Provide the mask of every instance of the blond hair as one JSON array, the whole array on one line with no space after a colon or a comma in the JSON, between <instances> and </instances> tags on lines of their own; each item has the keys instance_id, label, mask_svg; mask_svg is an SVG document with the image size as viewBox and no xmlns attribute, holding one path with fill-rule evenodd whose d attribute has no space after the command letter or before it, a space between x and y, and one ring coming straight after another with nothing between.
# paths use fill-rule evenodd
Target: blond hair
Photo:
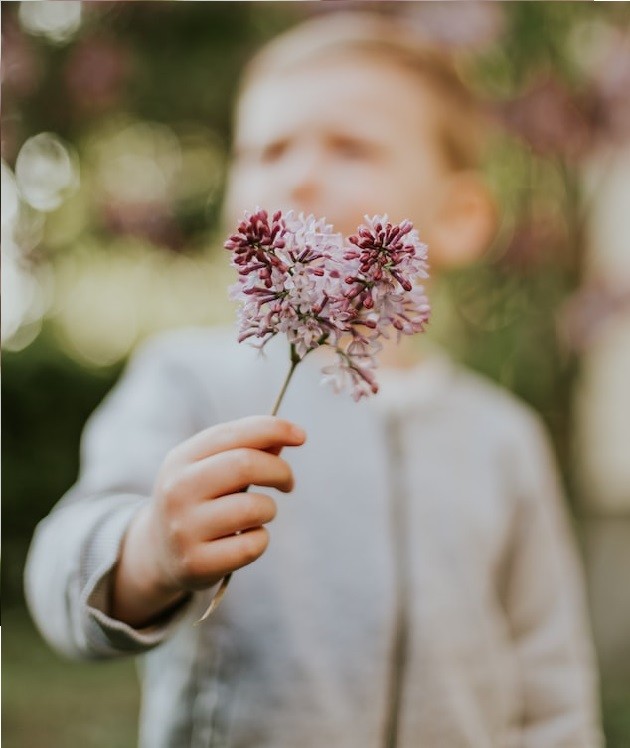
<instances>
[{"instance_id":1,"label":"blond hair","mask_svg":"<svg viewBox=\"0 0 630 748\"><path fill-rule=\"evenodd\" d=\"M481 107L472 92L463 82L452 59L442 51L423 43L398 18L362 11L357 12L331 13L310 19L291 28L268 43L251 59L244 72L241 85L241 94L261 79L293 71L297 68L333 58L343 53L361 54L379 58L415 74L425 85L436 104L437 136L446 164L454 170L476 169L480 165L483 133Z\"/></svg>"}]
</instances>

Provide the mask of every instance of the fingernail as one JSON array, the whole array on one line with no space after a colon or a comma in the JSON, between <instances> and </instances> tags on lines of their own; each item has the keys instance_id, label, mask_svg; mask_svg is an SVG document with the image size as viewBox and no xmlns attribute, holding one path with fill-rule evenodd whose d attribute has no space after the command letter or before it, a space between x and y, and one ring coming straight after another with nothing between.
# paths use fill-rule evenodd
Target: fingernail
<instances>
[{"instance_id":1,"label":"fingernail","mask_svg":"<svg viewBox=\"0 0 630 748\"><path fill-rule=\"evenodd\" d=\"M296 439L303 440L307 439L306 438L306 433L304 430L297 426L293 425L292 428L292 433Z\"/></svg>"}]
</instances>

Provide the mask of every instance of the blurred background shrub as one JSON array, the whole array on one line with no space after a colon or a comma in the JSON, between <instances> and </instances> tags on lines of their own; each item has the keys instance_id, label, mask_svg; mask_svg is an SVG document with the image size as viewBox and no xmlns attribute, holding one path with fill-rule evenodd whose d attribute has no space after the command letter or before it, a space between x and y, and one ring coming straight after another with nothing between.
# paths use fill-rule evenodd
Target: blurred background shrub
<instances>
[{"instance_id":1,"label":"blurred background shrub","mask_svg":"<svg viewBox=\"0 0 630 748\"><path fill-rule=\"evenodd\" d=\"M5 704L5 739L13 746L54 745L131 745L137 696L128 684L131 665L117 663L101 681L101 706L75 700L98 680L90 665L63 665L38 641L23 610L22 567L33 527L76 478L79 436L84 420L116 380L130 352L141 338L166 327L230 321L234 312L225 298L230 276L221 249L220 207L229 147L231 111L239 67L264 40L307 15L364 6L403 16L420 37L452 50L464 78L477 90L492 118L504 127L494 136L487 171L502 206L501 229L482 264L444 279L435 291L433 336L456 356L523 397L541 413L552 432L585 555L597 642L603 669L603 696L609 746L630 746L630 601L618 581L630 572L629 373L630 256L629 235L630 35L626 3L470 2L447 3L19 2L2 4L2 309L4 437L3 444L4 549L5 663L14 688ZM120 709L120 693L127 695L120 737L103 730L108 709ZM55 703L44 710L43 675L59 683ZM63 727L59 710L76 702L78 719ZM38 721L31 720L33 703L42 709Z\"/></svg>"}]
</instances>

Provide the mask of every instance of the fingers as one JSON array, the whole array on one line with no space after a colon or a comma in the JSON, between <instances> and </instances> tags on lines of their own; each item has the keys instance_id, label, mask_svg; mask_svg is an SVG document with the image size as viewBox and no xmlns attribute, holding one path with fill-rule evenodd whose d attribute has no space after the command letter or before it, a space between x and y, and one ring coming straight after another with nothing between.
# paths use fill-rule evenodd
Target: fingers
<instances>
[{"instance_id":1,"label":"fingers","mask_svg":"<svg viewBox=\"0 0 630 748\"><path fill-rule=\"evenodd\" d=\"M190 525L197 540L202 541L214 540L256 528L273 520L276 515L276 503L267 495L247 492L229 495L215 501L206 502L194 508L190 516Z\"/></svg>"},{"instance_id":2,"label":"fingers","mask_svg":"<svg viewBox=\"0 0 630 748\"><path fill-rule=\"evenodd\" d=\"M171 451L164 462L156 478L153 527L156 541L152 546L163 573L161 582L172 584L174 579L182 589L199 589L212 585L224 575L257 559L268 546L268 534L263 525L273 519L276 513L275 502L269 496L244 492L250 484L272 487L285 492L292 490L294 481L290 465L278 455L284 447L301 445L305 440L304 432L289 422L275 417L255 416L220 425L204 430Z\"/></svg>"},{"instance_id":3,"label":"fingers","mask_svg":"<svg viewBox=\"0 0 630 748\"><path fill-rule=\"evenodd\" d=\"M251 563L260 557L267 548L269 541L268 531L263 526L239 534L217 539L210 543L202 543L197 545L186 560L183 582L188 587L193 589L206 587L227 574Z\"/></svg>"},{"instance_id":4,"label":"fingers","mask_svg":"<svg viewBox=\"0 0 630 748\"><path fill-rule=\"evenodd\" d=\"M196 501L211 499L241 491L250 484L272 487L284 492L292 491L294 483L293 474L288 463L278 456L255 449L240 448L216 454L188 465L181 473L178 483L178 490L182 497L195 497Z\"/></svg>"},{"instance_id":5,"label":"fingers","mask_svg":"<svg viewBox=\"0 0 630 748\"><path fill-rule=\"evenodd\" d=\"M273 451L277 453L285 446L298 446L304 443L306 436L302 429L288 421L270 416L252 416L208 428L185 441L173 450L171 457L174 461L183 463L197 461L225 451L242 448Z\"/></svg>"}]
</instances>

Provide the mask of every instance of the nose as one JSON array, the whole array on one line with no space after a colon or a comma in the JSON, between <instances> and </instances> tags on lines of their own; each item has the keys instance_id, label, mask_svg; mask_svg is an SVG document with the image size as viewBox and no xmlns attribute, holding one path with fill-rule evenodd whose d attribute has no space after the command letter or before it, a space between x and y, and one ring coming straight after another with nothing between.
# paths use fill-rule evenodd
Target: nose
<instances>
[{"instance_id":1,"label":"nose","mask_svg":"<svg viewBox=\"0 0 630 748\"><path fill-rule=\"evenodd\" d=\"M287 165L286 182L287 198L298 207L304 209L310 209L320 198L323 187L323 172L324 166L322 156L315 147L305 149L299 149Z\"/></svg>"}]
</instances>

